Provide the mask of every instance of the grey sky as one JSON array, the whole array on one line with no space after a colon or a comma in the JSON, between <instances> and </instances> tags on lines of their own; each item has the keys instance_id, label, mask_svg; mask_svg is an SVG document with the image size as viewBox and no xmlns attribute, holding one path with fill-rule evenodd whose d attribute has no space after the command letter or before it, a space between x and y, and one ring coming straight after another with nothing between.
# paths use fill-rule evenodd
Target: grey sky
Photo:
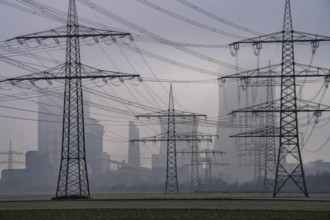
<instances>
[{"instance_id":1,"label":"grey sky","mask_svg":"<svg viewBox=\"0 0 330 220\"><path fill-rule=\"evenodd\" d=\"M151 32L173 41L201 44L227 44L238 39L228 37L197 27L161 13L134 0L91 0L96 4ZM238 24L262 33L273 33L281 30L284 4L284 0L193 0L188 1L212 13ZM119 70L124 72L139 73L144 77L155 78L147 65L139 55L119 48L115 45L109 46L101 45L102 51L98 45L92 47L86 46L82 48L82 61L89 65L105 69ZM176 105L178 109L208 114L210 118L218 115L218 93L217 82L203 84L174 84L174 90L177 101ZM292 0L292 9L294 26L295 30L330 36L330 0ZM63 25L57 22L52 21L11 8L0 3L0 41L16 36L45 30ZM36 149L37 131L37 122L32 122L0 118L0 151L6 150L11 139L15 149L22 151ZM120 97L134 101L136 99L143 104L159 108L166 109L167 98L168 83L146 83L153 93L148 93L146 87L142 86L134 87L130 82L126 82L126 86L122 85L111 90L107 87L102 87L101 91L105 90L112 94L114 90ZM141 43L137 41L132 44L156 54L197 67L221 73L220 75L235 73L235 70L202 60L187 54L172 47L156 44ZM215 28L247 37L255 36L233 28L198 13L174 0L163 1L159 0L149 1L187 18ZM178 80L197 80L216 79L216 77L191 71L166 64L150 58L144 57L151 68L158 78ZM128 144L107 141L112 138L124 139L110 132L127 137L127 126L112 126L107 126L106 138L104 142L105 150L112 154L117 155L119 159L126 154ZM78 2L78 12L79 16L102 24L129 32L138 32L94 11ZM227 48L208 49L196 48L190 48L211 57L235 66L235 60ZM256 69L256 61L251 48L241 48L239 56L239 66L245 69ZM267 65L269 60L280 62L280 46L265 46L261 58L261 66ZM324 45L318 50L314 60L313 65L329 68L329 45ZM328 127L316 130L307 148L315 149L328 138ZM321 159L330 160L330 142L329 145L316 153L303 152L304 159L309 160ZM299 63L309 63L311 55L310 45L299 47L296 57ZM6 77L26 74L26 71L1 63L1 75ZM0 105L37 110L37 105L22 101L1 102ZM37 114L12 111L0 107L0 115L21 116L29 118L37 118ZM42 3L63 11L67 11L67 1L59 1L43 0ZM318 85L314 84L304 89L305 99L311 98L317 91ZM21 57L14 57L20 60L25 60L49 68L52 64ZM157 152L151 144L142 150L146 157L150 157L150 152ZM52 52L52 56L63 62L64 52ZM6 94L21 93L22 97L26 90L14 89ZM91 96L91 99L98 103L105 103L104 99ZM128 120L118 119L116 124L124 125ZM103 121L106 117L94 116L107 125L112 123ZM117 106L126 109L122 106L107 100L109 106ZM151 130L147 130L141 135L153 135ZM330 104L327 100L330 95L327 91L324 104ZM93 108L92 112L105 112ZM149 162L146 160L141 163L148 166ZM41 55L49 57L49 52ZM215 128L210 128L210 132L215 132ZM159 100L154 104L152 98ZM7 0L19 4L18 1Z\"/></svg>"}]
</instances>

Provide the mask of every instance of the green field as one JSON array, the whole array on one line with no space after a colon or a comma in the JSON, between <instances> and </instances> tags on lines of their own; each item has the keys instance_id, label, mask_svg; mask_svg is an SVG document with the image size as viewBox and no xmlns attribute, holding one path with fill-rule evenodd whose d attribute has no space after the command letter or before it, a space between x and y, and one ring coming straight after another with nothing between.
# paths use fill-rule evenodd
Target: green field
<instances>
[{"instance_id":1,"label":"green field","mask_svg":"<svg viewBox=\"0 0 330 220\"><path fill-rule=\"evenodd\" d=\"M179 194L175 195L155 194L125 194L121 193L109 194L110 193L101 194L93 194L93 200L50 201L51 195L14 195L0 196L0 219L105 219L197 219L201 220L208 219L314 219L330 219L330 199L329 195L311 195L311 198L298 197L298 195L288 195L282 198L271 198L271 194L225 194Z\"/></svg>"},{"instance_id":2,"label":"green field","mask_svg":"<svg viewBox=\"0 0 330 220\"><path fill-rule=\"evenodd\" d=\"M31 210L9 211L0 211L0 220L7 220L22 219L26 220L31 219L59 220L66 220L71 219L75 220L90 219L114 219L118 220L125 219L130 219L159 220L164 219L183 220L187 219L192 220L197 220L219 219L223 220L238 219L254 220L259 219L274 219L293 220L297 219L301 220L310 219L325 220L330 218L330 212L293 211L281 211L253 210L223 210L211 209L213 210L205 209L128 209L90 209L76 210L78 209L71 210L67 209L65 210Z\"/></svg>"}]
</instances>

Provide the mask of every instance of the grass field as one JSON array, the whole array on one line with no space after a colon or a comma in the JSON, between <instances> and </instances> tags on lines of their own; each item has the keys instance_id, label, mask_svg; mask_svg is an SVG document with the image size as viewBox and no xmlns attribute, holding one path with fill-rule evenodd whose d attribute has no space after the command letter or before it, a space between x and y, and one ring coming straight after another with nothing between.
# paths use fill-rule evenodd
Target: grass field
<instances>
[{"instance_id":1,"label":"grass field","mask_svg":"<svg viewBox=\"0 0 330 220\"><path fill-rule=\"evenodd\" d=\"M248 220L269 219L297 220L295 219L304 220L306 219L325 220L330 218L330 212L291 211L285 211L249 210L224 210L192 209L129 209L96 209L70 210L32 210L10 211L0 211L0 220L21 220L37 219L44 220L66 220L70 219L75 220L114 219L118 220L125 219L130 219L159 220L163 219L184 220L198 220L219 219L224 220L239 219Z\"/></svg>"},{"instance_id":2,"label":"grass field","mask_svg":"<svg viewBox=\"0 0 330 220\"><path fill-rule=\"evenodd\" d=\"M297 195L288 195L284 198L271 198L271 194L218 194L214 193L210 194L180 194L176 195L154 194L130 194L117 193L113 194L93 194L93 200L50 201L51 195L4 195L0 196L0 220L9 219L197 219L199 220L210 219L311 219L315 220L322 219L330 219L330 199L329 195L311 195L311 198L297 197Z\"/></svg>"}]
</instances>

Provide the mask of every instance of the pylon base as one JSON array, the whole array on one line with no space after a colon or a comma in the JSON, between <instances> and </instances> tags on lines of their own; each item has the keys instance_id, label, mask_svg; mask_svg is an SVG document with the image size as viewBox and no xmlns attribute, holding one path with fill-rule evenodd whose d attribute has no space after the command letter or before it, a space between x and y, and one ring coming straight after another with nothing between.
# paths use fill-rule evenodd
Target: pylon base
<instances>
[{"instance_id":1,"label":"pylon base","mask_svg":"<svg viewBox=\"0 0 330 220\"><path fill-rule=\"evenodd\" d=\"M87 196L75 195L71 195L69 196L64 196L54 197L50 199L52 200L87 200L91 198Z\"/></svg>"}]
</instances>

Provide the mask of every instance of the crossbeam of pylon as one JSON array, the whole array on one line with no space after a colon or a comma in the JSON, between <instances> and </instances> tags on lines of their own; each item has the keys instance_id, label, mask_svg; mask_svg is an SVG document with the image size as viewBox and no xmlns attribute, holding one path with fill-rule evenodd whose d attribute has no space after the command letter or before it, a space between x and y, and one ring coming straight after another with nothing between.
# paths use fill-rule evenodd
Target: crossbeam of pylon
<instances>
[{"instance_id":1,"label":"crossbeam of pylon","mask_svg":"<svg viewBox=\"0 0 330 220\"><path fill-rule=\"evenodd\" d=\"M33 74L25 75L17 77L4 79L5 80L0 80L0 84L9 83L12 85L14 85L20 82L27 81L33 84L38 81L44 81L48 82L48 84L52 85L52 80L66 80L89 79L102 79L106 84L107 80L118 79L121 81L124 81L124 79L131 79L136 78L140 81L143 81L139 74L132 74L115 71L97 69L83 64L79 64L82 74L79 76L75 75L71 76L65 75L65 71L66 65L62 64L52 68L45 71L38 72Z\"/></svg>"},{"instance_id":2,"label":"crossbeam of pylon","mask_svg":"<svg viewBox=\"0 0 330 220\"><path fill-rule=\"evenodd\" d=\"M231 44L228 45L234 49L234 50L238 50L240 45L243 44L252 44L253 47L257 47L262 48L262 44L267 43L280 43L278 44L287 43L308 43L312 45L314 47L318 47L319 42L328 42L330 41L330 37L328 36L319 35L310 33L308 33L297 31L292 30L292 25L291 14L290 15L286 15L284 23L286 25L282 28L289 28L288 31L290 31L290 38L283 38L283 34L285 30L278 32L273 33L259 36L244 40L231 43ZM291 13L291 8L287 10L288 6L287 8L286 6L286 13ZM286 5L290 5L290 3L286 3ZM287 11L290 10L290 12Z\"/></svg>"},{"instance_id":3,"label":"crossbeam of pylon","mask_svg":"<svg viewBox=\"0 0 330 220\"><path fill-rule=\"evenodd\" d=\"M266 102L244 108L243 108L230 112L230 114L234 116L238 113L250 113L256 115L260 113L264 113L289 112L310 112L314 114L314 116L320 117L323 111L324 112L329 112L330 110L330 106L309 101L305 100L299 99L300 103L300 105L293 109L294 108L285 109L281 109L281 99L276 99L278 100L273 100L269 102Z\"/></svg>"},{"instance_id":4,"label":"crossbeam of pylon","mask_svg":"<svg viewBox=\"0 0 330 220\"><path fill-rule=\"evenodd\" d=\"M116 41L116 38L120 38L127 37L127 36L132 40L134 39L133 38L131 34L122 32L92 28L79 25L79 33L73 33L75 32L69 33L67 31L67 26L64 26L57 28L41 32L39 32L27 35L24 35L6 40L5 42L7 42L15 40L20 44L24 44L26 42L30 40L34 40L41 45L42 41L42 40L49 39L54 39L55 43L60 43L58 39L77 38L77 37L82 38L88 38L92 37L93 39L95 36L95 41L98 42L98 38L105 40L103 39L108 38L111 40Z\"/></svg>"},{"instance_id":5,"label":"crossbeam of pylon","mask_svg":"<svg viewBox=\"0 0 330 220\"><path fill-rule=\"evenodd\" d=\"M218 78L218 80L225 82L230 79L238 79L242 81L247 85L252 82L251 81L252 79L269 78L278 79L282 78L282 64L276 64L252 70L250 70ZM303 64L295 63L295 73L288 76L299 78L312 78L323 77L325 81L329 81L330 77L330 69L308 65Z\"/></svg>"}]
</instances>

